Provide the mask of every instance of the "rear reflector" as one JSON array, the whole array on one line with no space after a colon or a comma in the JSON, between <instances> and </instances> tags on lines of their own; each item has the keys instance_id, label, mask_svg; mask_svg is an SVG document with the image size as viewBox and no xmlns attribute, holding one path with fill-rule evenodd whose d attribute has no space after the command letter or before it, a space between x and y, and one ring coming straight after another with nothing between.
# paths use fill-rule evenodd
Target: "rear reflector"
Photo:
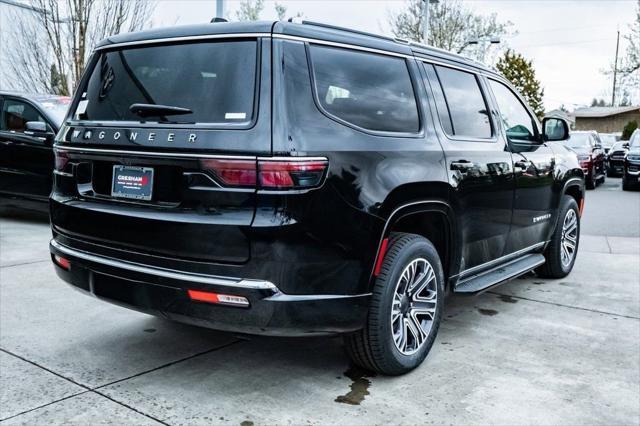
<instances>
[{"instance_id":1,"label":"rear reflector","mask_svg":"<svg viewBox=\"0 0 640 426\"><path fill-rule=\"evenodd\" d=\"M584 208L584 197L580 199L579 210L579 215L581 218Z\"/></svg>"},{"instance_id":2,"label":"rear reflector","mask_svg":"<svg viewBox=\"0 0 640 426\"><path fill-rule=\"evenodd\" d=\"M214 293L188 289L188 294L191 300L208 303L230 305L242 307L249 307L249 301L244 297L232 295Z\"/></svg>"},{"instance_id":3,"label":"rear reflector","mask_svg":"<svg viewBox=\"0 0 640 426\"><path fill-rule=\"evenodd\" d=\"M379 250L374 271L374 276L377 276L376 277L380 274L383 261L387 250L388 244L388 238L384 238L382 242Z\"/></svg>"},{"instance_id":4,"label":"rear reflector","mask_svg":"<svg viewBox=\"0 0 640 426\"><path fill-rule=\"evenodd\" d=\"M57 255L54 255L54 259L55 263L65 270L69 270L70 268L70 262L68 259L61 257Z\"/></svg>"},{"instance_id":5,"label":"rear reflector","mask_svg":"<svg viewBox=\"0 0 640 426\"><path fill-rule=\"evenodd\" d=\"M54 167L56 171L64 171L65 168L69 160L68 155L66 152L58 151L60 150L55 150L55 162Z\"/></svg>"},{"instance_id":6,"label":"rear reflector","mask_svg":"<svg viewBox=\"0 0 640 426\"><path fill-rule=\"evenodd\" d=\"M255 187L259 189L270 190L311 189L321 185L328 168L328 159L306 159L298 157L294 160L281 160L259 159L255 161L249 160L201 159L201 168L210 171L221 185L227 187Z\"/></svg>"}]
</instances>

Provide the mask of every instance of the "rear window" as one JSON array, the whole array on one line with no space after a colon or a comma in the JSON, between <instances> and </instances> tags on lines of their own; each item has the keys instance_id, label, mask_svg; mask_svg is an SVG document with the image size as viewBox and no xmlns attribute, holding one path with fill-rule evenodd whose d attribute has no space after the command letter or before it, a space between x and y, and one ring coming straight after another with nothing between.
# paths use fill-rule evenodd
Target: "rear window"
<instances>
[{"instance_id":1,"label":"rear window","mask_svg":"<svg viewBox=\"0 0 640 426\"><path fill-rule=\"evenodd\" d=\"M311 46L310 50L314 77L318 99L323 109L329 114L356 126L373 131L415 133L419 131L418 111L410 76L404 59L376 54L358 52L345 49L317 46Z\"/></svg>"},{"instance_id":2,"label":"rear window","mask_svg":"<svg viewBox=\"0 0 640 426\"><path fill-rule=\"evenodd\" d=\"M143 120L154 122L240 123L252 121L256 88L257 41L212 42L155 46L102 52L91 75L75 114L76 119L96 121L139 121L143 119L129 110L130 106L135 103L163 105L190 109L191 113L178 115L150 116Z\"/></svg>"}]
</instances>

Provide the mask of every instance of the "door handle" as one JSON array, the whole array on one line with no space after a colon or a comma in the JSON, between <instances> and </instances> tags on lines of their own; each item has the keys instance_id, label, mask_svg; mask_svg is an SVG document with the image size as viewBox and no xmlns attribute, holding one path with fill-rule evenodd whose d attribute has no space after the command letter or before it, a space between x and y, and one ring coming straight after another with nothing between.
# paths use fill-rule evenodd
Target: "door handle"
<instances>
[{"instance_id":1,"label":"door handle","mask_svg":"<svg viewBox=\"0 0 640 426\"><path fill-rule=\"evenodd\" d=\"M532 164L532 162L528 160L519 160L514 163L514 171L517 172L523 172L527 170Z\"/></svg>"},{"instance_id":2,"label":"door handle","mask_svg":"<svg viewBox=\"0 0 640 426\"><path fill-rule=\"evenodd\" d=\"M459 161L455 161L450 164L450 169L456 171L465 171L470 168L473 167L473 162L471 162L467 160L457 160Z\"/></svg>"}]
</instances>

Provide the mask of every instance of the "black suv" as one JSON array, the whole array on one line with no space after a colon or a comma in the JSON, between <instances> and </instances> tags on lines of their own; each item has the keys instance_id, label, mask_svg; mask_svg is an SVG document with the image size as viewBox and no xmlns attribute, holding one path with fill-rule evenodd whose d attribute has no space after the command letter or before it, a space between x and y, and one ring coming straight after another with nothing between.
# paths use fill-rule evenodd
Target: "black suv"
<instances>
[{"instance_id":1,"label":"black suv","mask_svg":"<svg viewBox=\"0 0 640 426\"><path fill-rule=\"evenodd\" d=\"M257 22L251 23L215 23L115 36L100 43L90 61L56 145L55 187L50 200L53 237L50 247L58 275L70 284L104 300L167 318L221 330L276 335L345 334L347 350L357 364L387 374L400 374L420 365L433 343L443 313L445 293L474 294L535 269L544 277L563 277L571 271L577 254L585 176L574 153L560 143L547 143L569 137L566 122L550 118L540 127L532 111L502 76L459 56L401 41L314 23Z\"/></svg>"},{"instance_id":2,"label":"black suv","mask_svg":"<svg viewBox=\"0 0 640 426\"><path fill-rule=\"evenodd\" d=\"M48 201L52 186L52 173L54 166L53 144L55 135L61 125L71 101L70 97L0 91L0 204L48 211Z\"/></svg>"},{"instance_id":3,"label":"black suv","mask_svg":"<svg viewBox=\"0 0 640 426\"><path fill-rule=\"evenodd\" d=\"M636 129L626 145L629 149L624 158L622 185L623 190L628 190L639 185L640 183L640 130Z\"/></svg>"}]
</instances>

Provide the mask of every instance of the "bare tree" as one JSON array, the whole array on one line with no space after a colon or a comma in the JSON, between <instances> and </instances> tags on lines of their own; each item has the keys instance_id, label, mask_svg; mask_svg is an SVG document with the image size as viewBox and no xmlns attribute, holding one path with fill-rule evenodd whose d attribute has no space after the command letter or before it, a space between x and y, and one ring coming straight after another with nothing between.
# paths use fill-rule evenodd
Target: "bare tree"
<instances>
[{"instance_id":1,"label":"bare tree","mask_svg":"<svg viewBox=\"0 0 640 426\"><path fill-rule=\"evenodd\" d=\"M287 19L287 7L281 4L277 3L275 5L275 10L278 17L278 20L283 20ZM295 18L300 18L305 17L303 13L298 11L295 15L292 16Z\"/></svg>"},{"instance_id":2,"label":"bare tree","mask_svg":"<svg viewBox=\"0 0 640 426\"><path fill-rule=\"evenodd\" d=\"M423 0L406 0L406 5L403 11L390 15L388 21L395 36L404 39L428 44L439 48L458 53L462 53L468 46L468 41L492 37L499 37L508 34L512 22L498 22L496 14L485 16L476 14L464 6L460 0L442 0L438 3L430 5L429 22L429 40L423 40L423 8L428 3Z\"/></svg>"},{"instance_id":3,"label":"bare tree","mask_svg":"<svg viewBox=\"0 0 640 426\"><path fill-rule=\"evenodd\" d=\"M255 21L260 19L260 15L264 8L264 0L245 0L240 3L239 8L236 12L236 19L239 21Z\"/></svg>"},{"instance_id":4,"label":"bare tree","mask_svg":"<svg viewBox=\"0 0 640 426\"><path fill-rule=\"evenodd\" d=\"M150 15L156 3L151 0L29 0L28 4L33 11L14 12L12 18L14 24L10 32L8 54L14 88L32 91L69 95L77 85L93 47L99 40L121 32L138 30L148 26Z\"/></svg>"}]
</instances>

